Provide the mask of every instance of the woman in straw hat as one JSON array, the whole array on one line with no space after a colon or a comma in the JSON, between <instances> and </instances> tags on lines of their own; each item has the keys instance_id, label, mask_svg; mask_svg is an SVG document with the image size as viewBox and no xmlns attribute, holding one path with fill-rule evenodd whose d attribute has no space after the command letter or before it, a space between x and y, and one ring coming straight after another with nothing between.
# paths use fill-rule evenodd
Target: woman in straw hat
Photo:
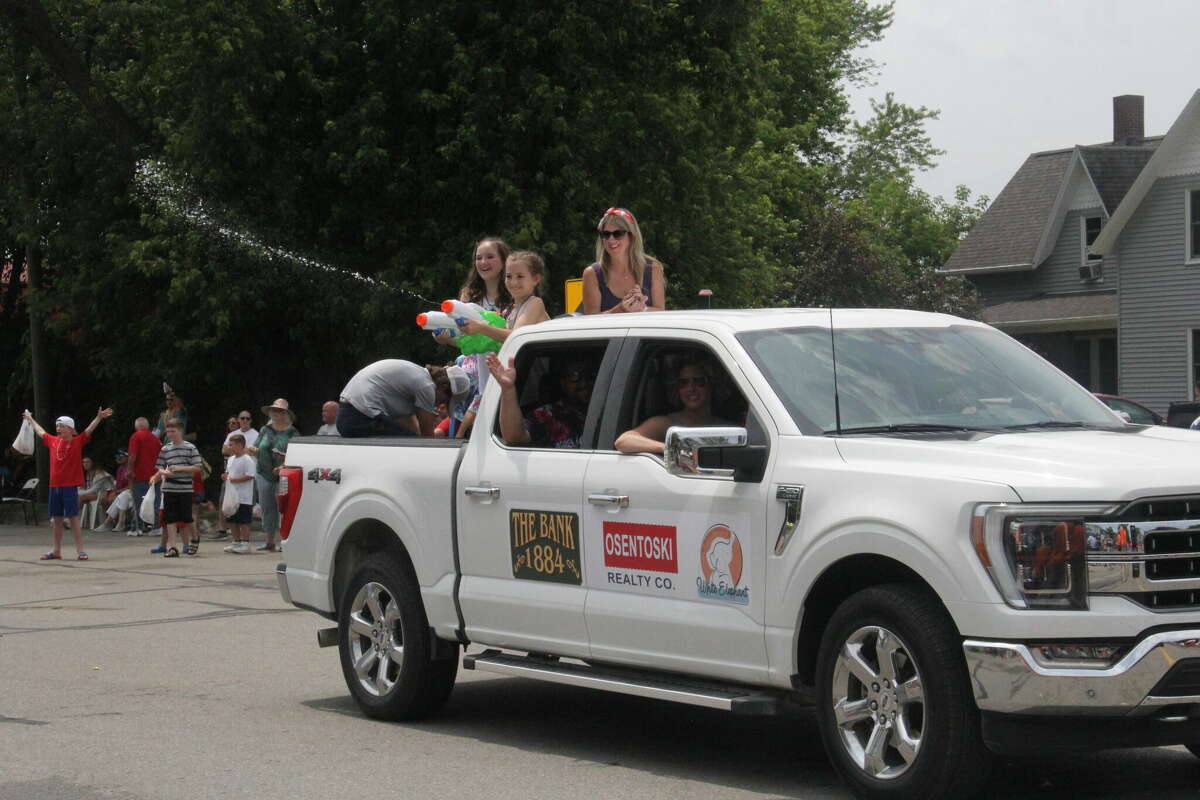
<instances>
[{"instance_id":1,"label":"woman in straw hat","mask_svg":"<svg viewBox=\"0 0 1200 800\"><path fill-rule=\"evenodd\" d=\"M285 398L278 398L272 404L262 407L262 411L270 420L260 431L255 446L247 448L247 452L258 460L255 481L262 513L262 523L266 539L265 543L256 549L260 551L275 551L277 547L277 536L279 525L279 514L276 495L279 479L279 469L283 465L288 442L300 433L294 426L295 416Z\"/></svg>"}]
</instances>

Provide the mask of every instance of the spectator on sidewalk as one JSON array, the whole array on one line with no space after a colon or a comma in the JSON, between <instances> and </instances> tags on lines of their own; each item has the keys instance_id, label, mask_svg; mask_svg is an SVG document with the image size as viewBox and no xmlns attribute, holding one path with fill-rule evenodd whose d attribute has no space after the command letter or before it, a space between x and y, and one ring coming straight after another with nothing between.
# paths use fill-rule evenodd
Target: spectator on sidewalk
<instances>
[{"instance_id":1,"label":"spectator on sidewalk","mask_svg":"<svg viewBox=\"0 0 1200 800\"><path fill-rule=\"evenodd\" d=\"M229 536L227 520L222 509L222 503L225 494L226 484L222 482L217 502L218 528L205 536L210 540L220 540ZM225 452L225 446L228 442L230 436L239 429L239 423L236 415L228 418L226 424L226 436L222 446L222 472L227 471L228 456Z\"/></svg>"},{"instance_id":2,"label":"spectator on sidewalk","mask_svg":"<svg viewBox=\"0 0 1200 800\"><path fill-rule=\"evenodd\" d=\"M322 436L338 436L339 432L336 423L338 411L338 405L337 401L327 401L322 405L321 414L322 424L317 431L315 435Z\"/></svg>"},{"instance_id":3,"label":"spectator on sidewalk","mask_svg":"<svg viewBox=\"0 0 1200 800\"><path fill-rule=\"evenodd\" d=\"M160 414L157 421L155 431L164 445L167 441L165 430L168 424L173 421L179 424L180 428L186 432L188 420L187 410L182 399L174 391L171 387L164 382L163 387L166 407Z\"/></svg>"},{"instance_id":4,"label":"spectator on sidewalk","mask_svg":"<svg viewBox=\"0 0 1200 800\"><path fill-rule=\"evenodd\" d=\"M270 422L259 431L255 445L248 448L248 452L256 457L257 465L255 482L262 513L262 524L266 539L265 544L256 549L262 551L273 551L277 549L276 539L279 526L279 514L276 494L279 478L279 469L283 465L288 443L300 432L294 427L295 417L286 399L278 398L269 406L262 406L263 413L268 415Z\"/></svg>"},{"instance_id":5,"label":"spectator on sidewalk","mask_svg":"<svg viewBox=\"0 0 1200 800\"><path fill-rule=\"evenodd\" d=\"M131 471L128 464L128 454L123 448L116 452L115 459L118 465L115 472L115 482L113 487L107 494L107 498L102 502L107 511L104 519L99 521L95 527L95 531L125 530L126 524L126 514L132 507Z\"/></svg>"},{"instance_id":6,"label":"spectator on sidewalk","mask_svg":"<svg viewBox=\"0 0 1200 800\"><path fill-rule=\"evenodd\" d=\"M199 536L188 537L191 532L193 520L193 475L201 471L202 459L195 445L184 440L182 426L178 420L169 420L166 427L167 443L160 451L156 463L157 469L154 480L162 483L162 498L163 518L166 528L166 536L164 557L178 557L180 552L176 544L177 532L185 553L193 556L198 552Z\"/></svg>"},{"instance_id":7,"label":"spectator on sidewalk","mask_svg":"<svg viewBox=\"0 0 1200 800\"><path fill-rule=\"evenodd\" d=\"M226 473L222 476L230 491L236 491L238 495L238 511L229 519L233 527L233 543L223 548L225 552L235 554L250 554L250 528L256 467L253 459L246 452L246 439L242 434L234 433L227 440L231 453L228 462Z\"/></svg>"},{"instance_id":8,"label":"spectator on sidewalk","mask_svg":"<svg viewBox=\"0 0 1200 800\"><path fill-rule=\"evenodd\" d=\"M224 472L228 470L228 458L232 456L231 440L234 435L239 435L243 437L246 447L252 447L258 439L259 432L251 427L252 417L250 410L243 410L238 413L236 417L231 418L235 423L235 428L228 433L222 445L222 454L226 459ZM220 519L220 528L212 539L216 540L223 539L229 536L228 521L221 512ZM223 481L218 504L219 509L228 485Z\"/></svg>"},{"instance_id":9,"label":"spectator on sidewalk","mask_svg":"<svg viewBox=\"0 0 1200 800\"><path fill-rule=\"evenodd\" d=\"M115 486L115 478L101 467L95 466L94 460L89 456L83 456L81 462L84 473L84 477L79 494L79 503L81 511L88 503L97 502L97 510L88 523L95 529L99 528L108 506L111 501L110 493Z\"/></svg>"},{"instance_id":10,"label":"spectator on sidewalk","mask_svg":"<svg viewBox=\"0 0 1200 800\"><path fill-rule=\"evenodd\" d=\"M150 486L151 478L156 474L156 464L161 446L159 439L149 429L149 423L146 417L138 417L134 424L135 430L128 441L129 466L131 477L133 507L136 517L141 507L142 501ZM134 531L137 535L148 534L157 535L157 524L153 525L148 524L139 517L135 521ZM155 519L157 522L161 501L160 488L155 486Z\"/></svg>"},{"instance_id":11,"label":"spectator on sidewalk","mask_svg":"<svg viewBox=\"0 0 1200 800\"><path fill-rule=\"evenodd\" d=\"M83 535L79 517L79 497L78 488L83 482L82 449L90 440L92 434L102 419L110 417L114 411L110 408L101 408L86 429L77 435L74 420L68 416L59 416L56 421L56 435L48 434L26 409L23 416L33 425L35 434L40 437L50 453L49 515L52 521L52 550L42 555L41 560L61 559L61 549L64 519L70 520L73 533L78 560L88 560L88 555L84 549Z\"/></svg>"}]
</instances>

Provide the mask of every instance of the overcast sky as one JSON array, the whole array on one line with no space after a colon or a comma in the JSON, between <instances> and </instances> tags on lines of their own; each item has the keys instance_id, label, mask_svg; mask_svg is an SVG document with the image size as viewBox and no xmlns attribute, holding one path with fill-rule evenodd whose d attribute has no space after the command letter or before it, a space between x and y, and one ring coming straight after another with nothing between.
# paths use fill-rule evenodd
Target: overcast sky
<instances>
[{"instance_id":1,"label":"overcast sky","mask_svg":"<svg viewBox=\"0 0 1200 800\"><path fill-rule=\"evenodd\" d=\"M861 52L880 64L874 86L850 90L852 105L859 119L870 115L869 100L893 91L898 102L941 110L941 118L926 125L935 145L946 152L936 168L918 177L922 189L949 198L959 183L994 199L1030 152L1112 141L1112 97L1126 93L1145 96L1146 135L1164 135L1200 84L1197 32L1200 28L1200 2L1189 0L896 0L894 21L883 41Z\"/></svg>"}]
</instances>

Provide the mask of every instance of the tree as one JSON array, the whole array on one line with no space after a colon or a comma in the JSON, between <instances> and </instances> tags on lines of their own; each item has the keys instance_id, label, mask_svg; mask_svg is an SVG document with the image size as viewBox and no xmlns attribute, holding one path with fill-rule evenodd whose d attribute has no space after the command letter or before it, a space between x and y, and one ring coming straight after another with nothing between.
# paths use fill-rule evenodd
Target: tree
<instances>
[{"instance_id":1,"label":"tree","mask_svg":"<svg viewBox=\"0 0 1200 800\"><path fill-rule=\"evenodd\" d=\"M972 201L968 188L959 185L953 201L932 197L915 185L916 173L934 166L941 151L934 147L924 125L939 112L898 103L889 92L882 103L872 101L873 116L865 122L853 124L844 143L845 157L828 165L823 188L824 206L809 217L786 252L790 266L776 299L789 304L902 307L976 317L979 302L972 286L963 279L937 272L986 208L987 197Z\"/></svg>"}]
</instances>

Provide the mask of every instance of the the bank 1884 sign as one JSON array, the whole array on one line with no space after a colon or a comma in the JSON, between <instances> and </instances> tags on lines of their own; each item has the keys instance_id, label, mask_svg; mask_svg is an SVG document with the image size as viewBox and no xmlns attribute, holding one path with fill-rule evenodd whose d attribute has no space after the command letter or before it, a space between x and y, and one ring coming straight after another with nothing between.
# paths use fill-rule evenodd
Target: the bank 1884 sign
<instances>
[{"instance_id":1,"label":"the bank 1884 sign","mask_svg":"<svg viewBox=\"0 0 1200 800\"><path fill-rule=\"evenodd\" d=\"M510 513L510 539L513 576L518 579L558 582L579 585L583 584L579 544L579 517L576 513L512 509Z\"/></svg>"}]
</instances>

